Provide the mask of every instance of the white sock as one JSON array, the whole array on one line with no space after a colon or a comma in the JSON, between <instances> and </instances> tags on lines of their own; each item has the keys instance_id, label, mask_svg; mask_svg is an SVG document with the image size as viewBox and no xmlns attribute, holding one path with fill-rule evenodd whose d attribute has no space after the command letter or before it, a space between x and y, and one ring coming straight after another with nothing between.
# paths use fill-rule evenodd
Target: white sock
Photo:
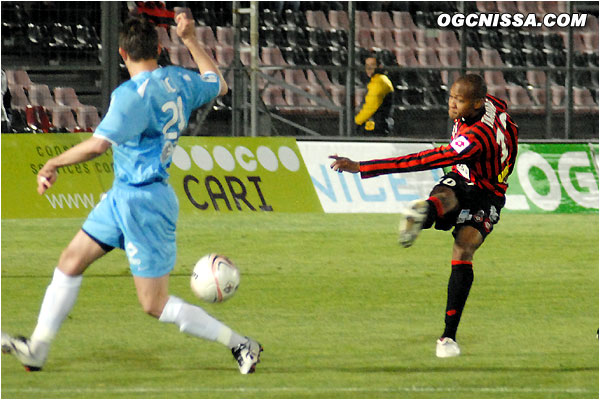
<instances>
[{"instance_id":1,"label":"white sock","mask_svg":"<svg viewBox=\"0 0 600 400\"><path fill-rule=\"evenodd\" d=\"M55 268L52 281L47 288L40 310L36 327L31 337L33 346L49 347L47 345L53 340L64 320L75 304L82 281L82 275L76 276L70 276L66 275L57 268ZM45 346L37 342L42 342L46 344Z\"/></svg>"},{"instance_id":2,"label":"white sock","mask_svg":"<svg viewBox=\"0 0 600 400\"><path fill-rule=\"evenodd\" d=\"M175 324L179 327L180 331L190 334L194 336L221 343L229 348L233 348L239 344L247 340L228 327L205 312L201 307L189 304L181 299L174 296L170 296L159 319L162 322Z\"/></svg>"}]
</instances>

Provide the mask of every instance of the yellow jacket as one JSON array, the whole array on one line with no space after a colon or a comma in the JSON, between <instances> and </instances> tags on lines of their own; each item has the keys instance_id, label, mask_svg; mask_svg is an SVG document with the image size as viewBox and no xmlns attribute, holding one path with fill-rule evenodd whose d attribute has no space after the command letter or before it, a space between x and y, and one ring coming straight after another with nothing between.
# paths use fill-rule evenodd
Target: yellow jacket
<instances>
[{"instance_id":1,"label":"yellow jacket","mask_svg":"<svg viewBox=\"0 0 600 400\"><path fill-rule=\"evenodd\" d=\"M388 94L394 91L393 84L387 76L383 74L374 74L367 86L367 93L365 97L365 101L360 111L355 117L355 123L358 125L362 125L366 122L376 113Z\"/></svg>"}]
</instances>

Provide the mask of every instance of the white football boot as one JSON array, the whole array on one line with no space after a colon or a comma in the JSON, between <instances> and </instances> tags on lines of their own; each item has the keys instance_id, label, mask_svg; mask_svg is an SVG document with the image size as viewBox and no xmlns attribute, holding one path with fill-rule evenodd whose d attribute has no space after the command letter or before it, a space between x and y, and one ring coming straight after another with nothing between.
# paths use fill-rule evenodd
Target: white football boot
<instances>
[{"instance_id":1,"label":"white football boot","mask_svg":"<svg viewBox=\"0 0 600 400\"><path fill-rule=\"evenodd\" d=\"M416 200L409 203L408 207L401 211L401 215L399 225L399 235L398 242L404 247L409 247L413 244L420 232L427 216L429 208L429 203L425 200Z\"/></svg>"},{"instance_id":2,"label":"white football boot","mask_svg":"<svg viewBox=\"0 0 600 400\"><path fill-rule=\"evenodd\" d=\"M451 338L444 337L437 340L436 349L436 356L439 358L444 358L455 357L460 355L460 349L457 343Z\"/></svg>"},{"instance_id":3,"label":"white football boot","mask_svg":"<svg viewBox=\"0 0 600 400\"><path fill-rule=\"evenodd\" d=\"M3 332L1 334L1 347L2 353L14 355L23 365L27 371L40 371L45 363L48 352L48 344L42 343L36 347L35 352L31 344L32 344L30 340L21 336L13 337Z\"/></svg>"},{"instance_id":4,"label":"white football boot","mask_svg":"<svg viewBox=\"0 0 600 400\"><path fill-rule=\"evenodd\" d=\"M243 374L249 374L255 371L256 364L260 362L260 355L263 350L263 348L261 344L251 339L246 337L247 341L238 345L231 350L234 357L237 361L239 365L240 372Z\"/></svg>"}]
</instances>

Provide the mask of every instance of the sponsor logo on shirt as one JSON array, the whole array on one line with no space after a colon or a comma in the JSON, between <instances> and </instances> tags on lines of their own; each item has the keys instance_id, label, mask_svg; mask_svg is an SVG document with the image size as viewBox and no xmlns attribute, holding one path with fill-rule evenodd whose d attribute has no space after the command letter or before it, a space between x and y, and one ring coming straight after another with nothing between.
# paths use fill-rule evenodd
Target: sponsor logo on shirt
<instances>
[{"instance_id":1,"label":"sponsor logo on shirt","mask_svg":"<svg viewBox=\"0 0 600 400\"><path fill-rule=\"evenodd\" d=\"M466 138L462 136L459 136L452 140L450 144L454 150L458 153L460 153L470 145L470 142Z\"/></svg>"}]
</instances>

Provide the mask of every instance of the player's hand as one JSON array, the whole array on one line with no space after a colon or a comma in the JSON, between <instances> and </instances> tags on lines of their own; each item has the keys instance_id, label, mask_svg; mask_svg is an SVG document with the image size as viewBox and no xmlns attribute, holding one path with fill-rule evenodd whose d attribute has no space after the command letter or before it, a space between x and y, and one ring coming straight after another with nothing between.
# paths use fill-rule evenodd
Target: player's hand
<instances>
[{"instance_id":1,"label":"player's hand","mask_svg":"<svg viewBox=\"0 0 600 400\"><path fill-rule=\"evenodd\" d=\"M346 171L347 172L358 173L360 170L360 164L348 158L344 157L340 157L337 155L332 155L328 157L334 160L330 167L332 169L338 172L342 172Z\"/></svg>"},{"instance_id":2,"label":"player's hand","mask_svg":"<svg viewBox=\"0 0 600 400\"><path fill-rule=\"evenodd\" d=\"M58 176L56 168L48 165L50 163L46 163L42 169L39 172L37 176L37 190L40 195L44 194L44 192L52 186L56 180Z\"/></svg>"},{"instance_id":3,"label":"player's hand","mask_svg":"<svg viewBox=\"0 0 600 400\"><path fill-rule=\"evenodd\" d=\"M176 31L178 36L183 40L188 39L196 39L195 28L195 23L193 19L189 18L186 14L182 12L175 16L175 21L177 25Z\"/></svg>"}]
</instances>

